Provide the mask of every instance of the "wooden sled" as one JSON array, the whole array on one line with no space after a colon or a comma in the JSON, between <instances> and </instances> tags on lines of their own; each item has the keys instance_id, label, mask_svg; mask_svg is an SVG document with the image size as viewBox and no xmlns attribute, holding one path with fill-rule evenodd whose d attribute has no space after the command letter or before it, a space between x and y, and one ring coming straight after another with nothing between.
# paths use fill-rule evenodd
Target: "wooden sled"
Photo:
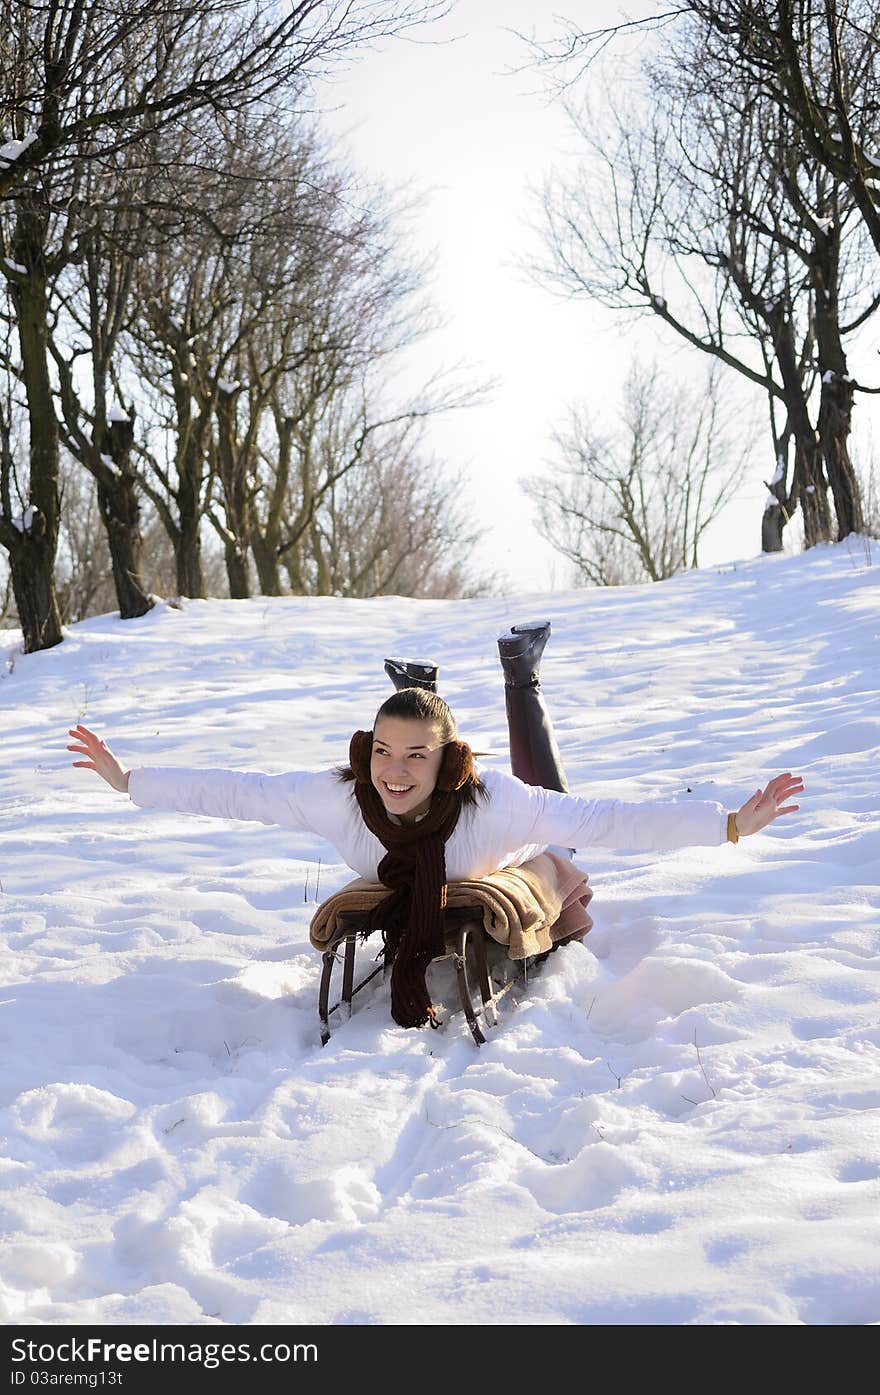
<instances>
[{"instance_id":1,"label":"wooden sled","mask_svg":"<svg viewBox=\"0 0 880 1395\"><path fill-rule=\"evenodd\" d=\"M432 961L435 965L443 959L450 959L454 967L461 1008L477 1047L487 1040L480 1025L497 1025L496 1004L518 983L527 983L529 969L546 960L551 950L520 961L503 960L507 972L503 982L497 984L490 969L490 945L503 949L488 937L483 926L483 908L477 906L446 908L444 914L445 954ZM318 1006L322 1046L330 1039L330 1016L340 1010L350 1019L354 996L387 967L381 962L355 984L355 965L357 942L370 923L366 912L346 912L338 913L335 932L323 950L323 969L320 984ZM342 958L342 987L340 999L330 1008L330 992L335 966Z\"/></svg>"}]
</instances>

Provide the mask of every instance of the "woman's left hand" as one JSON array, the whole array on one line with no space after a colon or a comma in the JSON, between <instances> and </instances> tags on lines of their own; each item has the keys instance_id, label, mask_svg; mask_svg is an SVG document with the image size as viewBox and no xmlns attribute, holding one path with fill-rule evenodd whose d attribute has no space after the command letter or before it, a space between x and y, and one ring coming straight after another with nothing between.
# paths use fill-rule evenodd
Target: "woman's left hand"
<instances>
[{"instance_id":1,"label":"woman's left hand","mask_svg":"<svg viewBox=\"0 0 880 1395\"><path fill-rule=\"evenodd\" d=\"M780 815L798 811L799 804L785 804L786 800L803 791L804 785L801 777L786 773L772 778L763 791L759 789L736 813L736 824L739 835L744 836L755 833L767 826Z\"/></svg>"}]
</instances>

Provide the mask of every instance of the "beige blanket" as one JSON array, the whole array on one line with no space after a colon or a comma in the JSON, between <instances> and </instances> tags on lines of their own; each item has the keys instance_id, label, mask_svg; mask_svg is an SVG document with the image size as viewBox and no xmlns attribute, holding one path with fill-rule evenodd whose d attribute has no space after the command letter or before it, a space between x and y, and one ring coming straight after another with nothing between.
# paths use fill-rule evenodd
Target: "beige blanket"
<instances>
[{"instance_id":1,"label":"beige blanket","mask_svg":"<svg viewBox=\"0 0 880 1395\"><path fill-rule=\"evenodd\" d=\"M496 941L507 946L510 959L518 960L550 949L556 942L584 936L594 924L586 909L593 895L586 875L567 859L547 851L523 865L501 869L483 878L448 883L447 902L449 907L480 906L485 930ZM336 931L338 913L370 910L390 895L387 887L358 878L320 905L310 924L310 941L315 948L323 950Z\"/></svg>"}]
</instances>

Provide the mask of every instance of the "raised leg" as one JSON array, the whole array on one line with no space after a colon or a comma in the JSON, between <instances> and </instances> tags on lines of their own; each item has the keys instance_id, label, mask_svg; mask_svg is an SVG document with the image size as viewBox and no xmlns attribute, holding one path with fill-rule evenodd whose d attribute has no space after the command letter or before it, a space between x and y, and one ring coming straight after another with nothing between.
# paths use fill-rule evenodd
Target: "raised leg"
<instances>
[{"instance_id":1,"label":"raised leg","mask_svg":"<svg viewBox=\"0 0 880 1395\"><path fill-rule=\"evenodd\" d=\"M418 687L437 693L438 666L429 661L415 660L387 659L384 666L387 675L391 678L396 690L411 687Z\"/></svg>"},{"instance_id":2,"label":"raised leg","mask_svg":"<svg viewBox=\"0 0 880 1395\"><path fill-rule=\"evenodd\" d=\"M540 660L551 631L549 620L515 625L498 639L499 656L504 674L506 707L512 772L525 783L565 793L568 787L550 716L541 691L540 678Z\"/></svg>"},{"instance_id":3,"label":"raised leg","mask_svg":"<svg viewBox=\"0 0 880 1395\"><path fill-rule=\"evenodd\" d=\"M518 623L498 638L499 655L504 675L511 767L514 774L526 783L561 792L569 791L551 720L540 686L540 661L551 631L550 621ZM431 661L389 658L385 662L385 670L398 691L406 687L417 686L437 693L439 667Z\"/></svg>"}]
</instances>

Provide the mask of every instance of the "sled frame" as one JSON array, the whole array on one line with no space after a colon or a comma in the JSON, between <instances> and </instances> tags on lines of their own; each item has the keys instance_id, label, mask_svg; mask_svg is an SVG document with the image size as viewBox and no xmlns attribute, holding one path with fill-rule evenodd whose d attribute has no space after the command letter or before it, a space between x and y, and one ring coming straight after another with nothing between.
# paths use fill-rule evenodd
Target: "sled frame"
<instances>
[{"instance_id":1,"label":"sled frame","mask_svg":"<svg viewBox=\"0 0 880 1395\"><path fill-rule=\"evenodd\" d=\"M444 914L444 933L445 953L431 962L451 959L455 970L460 1006L455 1011L463 1011L475 1044L479 1047L487 1041L481 1026L497 1024L496 1004L519 982L527 982L530 967L546 958L546 953L521 961L509 961L514 972L500 985L495 985L490 974L482 906L447 908ZM357 940L369 927L368 915L362 912L340 912L337 917L336 931L323 952L323 967L319 991L318 1007L322 1047L330 1038L330 1015L341 1010L348 1019L352 1016L354 996L379 974L389 972L382 961L355 984L355 964ZM342 988L340 1000L329 1007L331 982L342 952ZM468 960L468 948L472 951L475 983ZM479 1003L475 998L475 988L479 994Z\"/></svg>"}]
</instances>

